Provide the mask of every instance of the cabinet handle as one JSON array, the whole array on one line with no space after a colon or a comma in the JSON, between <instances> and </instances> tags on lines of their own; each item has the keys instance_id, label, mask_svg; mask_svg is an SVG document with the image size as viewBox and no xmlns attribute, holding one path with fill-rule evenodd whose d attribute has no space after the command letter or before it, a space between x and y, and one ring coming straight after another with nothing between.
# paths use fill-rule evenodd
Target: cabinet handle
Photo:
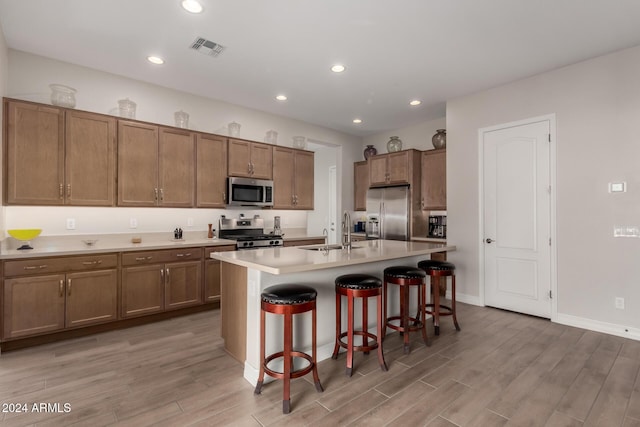
<instances>
[{"instance_id":1,"label":"cabinet handle","mask_svg":"<svg viewBox=\"0 0 640 427\"><path fill-rule=\"evenodd\" d=\"M30 270L43 269L48 267L48 265L44 264L45 265L33 266L26 266L22 268L25 270Z\"/></svg>"},{"instance_id":2,"label":"cabinet handle","mask_svg":"<svg viewBox=\"0 0 640 427\"><path fill-rule=\"evenodd\" d=\"M164 193L163 188L160 188L160 201L163 201L164 199Z\"/></svg>"},{"instance_id":3,"label":"cabinet handle","mask_svg":"<svg viewBox=\"0 0 640 427\"><path fill-rule=\"evenodd\" d=\"M60 183L59 186L59 198L62 199L63 197L63 187L64 187L62 183Z\"/></svg>"},{"instance_id":4,"label":"cabinet handle","mask_svg":"<svg viewBox=\"0 0 640 427\"><path fill-rule=\"evenodd\" d=\"M225 202L226 202L226 194L224 191L222 194L222 201Z\"/></svg>"},{"instance_id":5,"label":"cabinet handle","mask_svg":"<svg viewBox=\"0 0 640 427\"><path fill-rule=\"evenodd\" d=\"M62 278L59 282L59 296L62 297L63 295L64 284L64 280Z\"/></svg>"},{"instance_id":6,"label":"cabinet handle","mask_svg":"<svg viewBox=\"0 0 640 427\"><path fill-rule=\"evenodd\" d=\"M192 255L192 253L188 253L184 254L183 253L179 253L175 255L178 257L188 257Z\"/></svg>"},{"instance_id":7,"label":"cabinet handle","mask_svg":"<svg viewBox=\"0 0 640 427\"><path fill-rule=\"evenodd\" d=\"M149 256L145 257L136 257L135 260L140 262L145 261L151 260L152 258L152 256Z\"/></svg>"},{"instance_id":8,"label":"cabinet handle","mask_svg":"<svg viewBox=\"0 0 640 427\"><path fill-rule=\"evenodd\" d=\"M248 163L248 167L247 171L248 169L248 173L250 176L252 172L251 170L251 166L252 166L250 162Z\"/></svg>"},{"instance_id":9,"label":"cabinet handle","mask_svg":"<svg viewBox=\"0 0 640 427\"><path fill-rule=\"evenodd\" d=\"M166 283L170 283L170 269L168 268L166 268Z\"/></svg>"},{"instance_id":10,"label":"cabinet handle","mask_svg":"<svg viewBox=\"0 0 640 427\"><path fill-rule=\"evenodd\" d=\"M67 184L67 193L66 191L67 198L71 197L71 184Z\"/></svg>"},{"instance_id":11,"label":"cabinet handle","mask_svg":"<svg viewBox=\"0 0 640 427\"><path fill-rule=\"evenodd\" d=\"M154 188L154 200L157 201L158 199L158 188Z\"/></svg>"},{"instance_id":12,"label":"cabinet handle","mask_svg":"<svg viewBox=\"0 0 640 427\"><path fill-rule=\"evenodd\" d=\"M421 208L424 209L425 205L424 198L422 198L421 201Z\"/></svg>"},{"instance_id":13,"label":"cabinet handle","mask_svg":"<svg viewBox=\"0 0 640 427\"><path fill-rule=\"evenodd\" d=\"M102 260L95 260L93 261L88 261L82 262L82 264L88 266L92 265L101 264L102 262Z\"/></svg>"},{"instance_id":14,"label":"cabinet handle","mask_svg":"<svg viewBox=\"0 0 640 427\"><path fill-rule=\"evenodd\" d=\"M68 287L67 294L69 296L71 295L72 281L71 279L67 279L67 283Z\"/></svg>"},{"instance_id":15,"label":"cabinet handle","mask_svg":"<svg viewBox=\"0 0 640 427\"><path fill-rule=\"evenodd\" d=\"M161 283L165 284L164 275L164 269L160 269L160 275Z\"/></svg>"}]
</instances>

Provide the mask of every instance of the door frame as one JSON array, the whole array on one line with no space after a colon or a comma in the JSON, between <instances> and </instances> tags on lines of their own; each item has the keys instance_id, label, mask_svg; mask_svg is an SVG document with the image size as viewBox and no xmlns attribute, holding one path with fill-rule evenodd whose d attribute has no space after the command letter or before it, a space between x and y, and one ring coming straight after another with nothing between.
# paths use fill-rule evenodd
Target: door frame
<instances>
[{"instance_id":1,"label":"door frame","mask_svg":"<svg viewBox=\"0 0 640 427\"><path fill-rule=\"evenodd\" d=\"M551 321L556 323L558 298L557 285L557 254L556 205L557 183L556 164L557 146L556 117L555 113L529 118L491 126L478 129L478 145L479 149L478 156L478 204L479 208L478 217L478 239L479 267L478 272L479 294L479 302L485 307L485 267L484 222L484 133L512 127L521 126L543 121L549 121L550 143L550 157L549 161L550 175L550 234L551 239L550 252L550 287L552 295L551 302Z\"/></svg>"}]
</instances>

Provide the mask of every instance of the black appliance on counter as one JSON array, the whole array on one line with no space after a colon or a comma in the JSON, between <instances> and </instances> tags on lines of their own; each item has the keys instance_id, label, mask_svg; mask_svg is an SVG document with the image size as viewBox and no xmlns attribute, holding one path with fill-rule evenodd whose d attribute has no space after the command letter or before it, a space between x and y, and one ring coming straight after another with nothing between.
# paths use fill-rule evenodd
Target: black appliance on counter
<instances>
[{"instance_id":1,"label":"black appliance on counter","mask_svg":"<svg viewBox=\"0 0 640 427\"><path fill-rule=\"evenodd\" d=\"M274 247L283 247L283 239L280 235L268 234L264 234L264 220L258 216L250 219L242 217L238 219L228 218L222 216L219 222L219 237L223 239L236 240L236 250L255 249Z\"/></svg>"},{"instance_id":2,"label":"black appliance on counter","mask_svg":"<svg viewBox=\"0 0 640 427\"><path fill-rule=\"evenodd\" d=\"M427 237L436 238L446 238L446 230L447 226L446 223L447 215L435 215L431 216L430 215L428 220L429 224Z\"/></svg>"}]
</instances>

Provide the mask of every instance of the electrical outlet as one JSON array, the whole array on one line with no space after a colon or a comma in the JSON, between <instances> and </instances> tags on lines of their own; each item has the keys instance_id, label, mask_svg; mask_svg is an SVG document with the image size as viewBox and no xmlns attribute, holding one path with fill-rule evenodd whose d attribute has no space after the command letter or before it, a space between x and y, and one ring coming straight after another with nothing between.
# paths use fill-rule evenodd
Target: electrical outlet
<instances>
[{"instance_id":1,"label":"electrical outlet","mask_svg":"<svg viewBox=\"0 0 640 427\"><path fill-rule=\"evenodd\" d=\"M194 222L193 218L188 218L187 221L187 226L189 227L193 227L194 223Z\"/></svg>"},{"instance_id":2,"label":"electrical outlet","mask_svg":"<svg viewBox=\"0 0 640 427\"><path fill-rule=\"evenodd\" d=\"M76 227L76 222L74 218L67 218L66 221L66 229L69 230L74 230Z\"/></svg>"},{"instance_id":3,"label":"electrical outlet","mask_svg":"<svg viewBox=\"0 0 640 427\"><path fill-rule=\"evenodd\" d=\"M138 224L137 219L135 218L130 218L130 223L129 227L133 229L137 228Z\"/></svg>"},{"instance_id":4,"label":"electrical outlet","mask_svg":"<svg viewBox=\"0 0 640 427\"><path fill-rule=\"evenodd\" d=\"M623 310L625 308L624 305L624 298L620 297L616 297L615 300L615 308Z\"/></svg>"}]
</instances>

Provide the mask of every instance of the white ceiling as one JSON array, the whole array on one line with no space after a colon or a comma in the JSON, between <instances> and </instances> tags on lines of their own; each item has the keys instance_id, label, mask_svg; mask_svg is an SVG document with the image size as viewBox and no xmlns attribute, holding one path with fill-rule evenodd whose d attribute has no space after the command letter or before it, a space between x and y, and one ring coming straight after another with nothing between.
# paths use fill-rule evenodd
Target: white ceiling
<instances>
[{"instance_id":1,"label":"white ceiling","mask_svg":"<svg viewBox=\"0 0 640 427\"><path fill-rule=\"evenodd\" d=\"M640 0L215 0L203 0L204 14L192 15L182 9L178 0L0 0L0 23L9 47L248 107L309 122L359 136L363 136L445 116L445 101L640 43ZM207 57L188 48L199 35L227 47L218 58ZM163 66L150 65L145 58L153 54L166 58ZM328 70L335 63L344 63L348 69L340 75ZM424 102L418 107L409 107L408 102L416 97ZM274 97L282 92L290 98L285 102L276 102ZM351 119L361 118L363 123L355 126Z\"/></svg>"}]
</instances>

